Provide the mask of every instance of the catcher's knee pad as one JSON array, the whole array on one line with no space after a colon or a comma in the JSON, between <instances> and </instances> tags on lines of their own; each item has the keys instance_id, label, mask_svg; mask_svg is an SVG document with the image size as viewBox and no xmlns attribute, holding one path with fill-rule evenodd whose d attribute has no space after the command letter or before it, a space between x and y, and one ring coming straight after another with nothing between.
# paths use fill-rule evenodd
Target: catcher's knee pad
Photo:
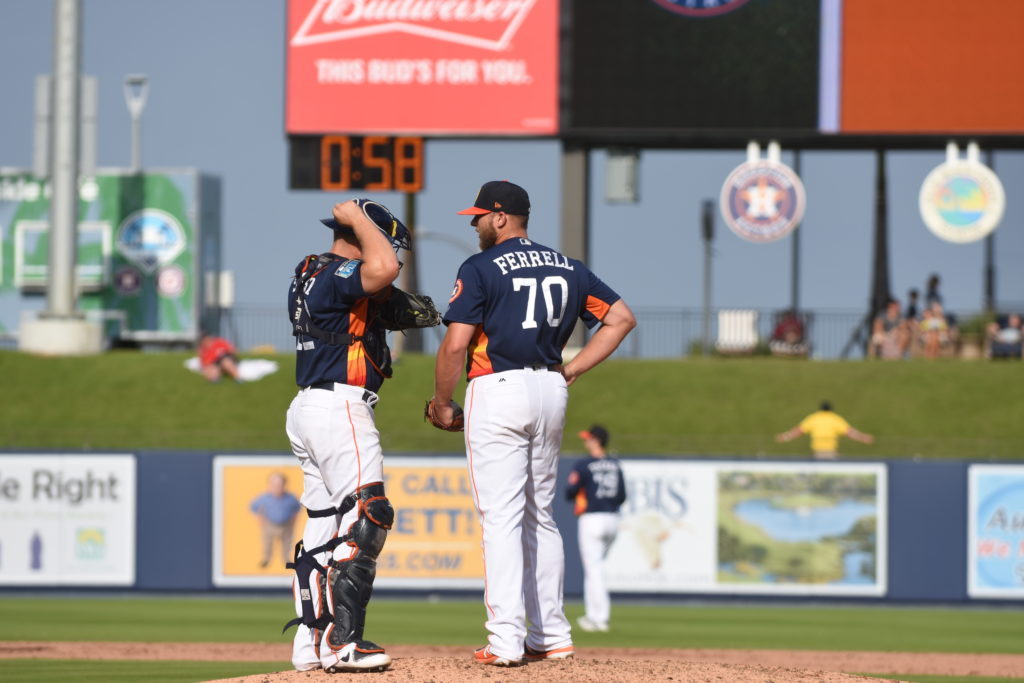
<instances>
[{"instance_id":1,"label":"catcher's knee pad","mask_svg":"<svg viewBox=\"0 0 1024 683\"><path fill-rule=\"evenodd\" d=\"M337 649L347 643L362 640L366 608L370 598L376 570L376 560L383 546L394 519L394 510L384 494L383 484L378 482L361 488L356 494L359 515L344 537L346 544L352 549L348 558L330 560L327 579L328 603L332 613L332 627L327 630L327 642L332 649Z\"/></svg>"}]
</instances>

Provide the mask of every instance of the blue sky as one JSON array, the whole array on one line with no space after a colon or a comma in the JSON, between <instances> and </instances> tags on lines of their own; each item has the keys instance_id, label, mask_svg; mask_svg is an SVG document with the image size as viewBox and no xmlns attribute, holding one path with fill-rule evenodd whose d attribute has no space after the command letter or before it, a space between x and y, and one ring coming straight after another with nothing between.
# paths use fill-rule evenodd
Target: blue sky
<instances>
[{"instance_id":1,"label":"blue sky","mask_svg":"<svg viewBox=\"0 0 1024 683\"><path fill-rule=\"evenodd\" d=\"M284 106L285 0L83 0L83 71L99 78L99 165L128 166L130 123L121 88L125 73L147 73L152 84L143 120L143 160L146 167L194 167L223 178L223 239L226 268L235 271L238 303L276 305L283 302L292 268L303 255L328 248L328 234L317 221L341 197L316 191L288 191ZM700 201L716 197L727 174L745 159L745 149L708 152L649 150L641 155L639 203L611 205L604 200L604 151L592 153L591 267L634 307L700 307L703 251L699 228ZM559 246L561 148L556 140L429 140L426 149L426 188L418 198L420 290L446 301L458 266L475 244L475 233L455 211L469 205L482 181L505 177L527 187L532 199L531 235L539 242ZM816 152L803 154L802 173L809 197L802 238L801 303L811 309L863 310L868 300L874 203L874 158L871 152ZM982 303L983 242L961 245L941 241L926 229L917 211L917 194L925 175L945 158L944 149L888 155L891 276L894 292L902 299L908 287L922 288L930 272L940 273L948 309L956 312L978 311ZM52 1L4 0L0 24L0 167L30 167L34 78L52 70ZM715 246L713 304L717 307L783 308L790 300L790 238L766 245L748 243L733 235L719 218ZM1007 212L996 234L997 300L1024 307L1024 211L1019 198L1024 187L1024 152L996 152L994 164L1007 192ZM396 193L374 196L400 213L404 202Z\"/></svg>"}]
</instances>

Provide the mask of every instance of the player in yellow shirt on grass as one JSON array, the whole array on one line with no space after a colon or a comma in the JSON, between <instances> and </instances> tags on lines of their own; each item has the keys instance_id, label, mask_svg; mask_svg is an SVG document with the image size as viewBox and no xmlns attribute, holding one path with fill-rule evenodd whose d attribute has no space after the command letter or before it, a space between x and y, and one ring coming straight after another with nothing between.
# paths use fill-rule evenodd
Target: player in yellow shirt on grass
<instances>
[{"instance_id":1,"label":"player in yellow shirt on grass","mask_svg":"<svg viewBox=\"0 0 1024 683\"><path fill-rule=\"evenodd\" d=\"M815 459L824 460L835 460L839 458L838 445L840 436L845 436L869 445L875 441L873 436L853 428L847 421L832 410L829 401L823 401L819 410L805 417L798 425L787 431L774 436L777 442L788 442L804 434L809 434L811 438L811 447Z\"/></svg>"}]
</instances>

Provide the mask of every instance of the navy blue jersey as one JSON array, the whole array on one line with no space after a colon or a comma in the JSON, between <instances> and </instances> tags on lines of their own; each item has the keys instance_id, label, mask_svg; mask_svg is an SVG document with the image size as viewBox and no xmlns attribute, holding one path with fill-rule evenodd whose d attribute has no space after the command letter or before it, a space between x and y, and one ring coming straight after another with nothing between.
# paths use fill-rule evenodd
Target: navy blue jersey
<instances>
[{"instance_id":1,"label":"navy blue jersey","mask_svg":"<svg viewBox=\"0 0 1024 683\"><path fill-rule=\"evenodd\" d=\"M608 310L620 297L599 279L580 261L571 259L552 249L525 238L511 238L467 259L460 267L448 310L443 320L447 324L455 322L478 326L468 348L467 371L470 379L487 374L537 365L553 366L562 363L561 353L579 318L591 328L604 318Z\"/></svg>"},{"instance_id":2,"label":"navy blue jersey","mask_svg":"<svg viewBox=\"0 0 1024 683\"><path fill-rule=\"evenodd\" d=\"M314 261L310 267L321 269L304 284L305 298L311 322L323 331L360 336L373 332L383 335L385 330L368 330L370 301L361 283L361 261L340 258L321 267ZM296 338L296 382L298 386L307 386L321 382L332 381L378 391L385 378L371 361L364 342L358 341L348 345L332 345L301 332ZM295 321L298 305L296 288L301 284L297 277L289 290L289 313L291 320Z\"/></svg>"},{"instance_id":3,"label":"navy blue jersey","mask_svg":"<svg viewBox=\"0 0 1024 683\"><path fill-rule=\"evenodd\" d=\"M598 458L590 456L576 461L569 477L566 498L575 503L574 511L576 515L593 512L617 512L626 498L625 483L620 464L617 459L609 457Z\"/></svg>"}]
</instances>

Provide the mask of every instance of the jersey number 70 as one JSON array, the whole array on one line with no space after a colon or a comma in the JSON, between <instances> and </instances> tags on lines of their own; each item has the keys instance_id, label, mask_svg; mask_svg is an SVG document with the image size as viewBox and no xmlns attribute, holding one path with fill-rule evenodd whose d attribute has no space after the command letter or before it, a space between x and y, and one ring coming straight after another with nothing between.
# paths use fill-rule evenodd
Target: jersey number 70
<instances>
[{"instance_id":1,"label":"jersey number 70","mask_svg":"<svg viewBox=\"0 0 1024 683\"><path fill-rule=\"evenodd\" d=\"M540 281L540 287L543 297L546 310L546 321L549 326L556 327L560 325L564 316L568 301L569 286L564 277L553 275L546 277ZM512 278L513 290L517 292L525 288L529 291L525 315L522 325L523 329L537 328L538 324L535 318L536 299L538 282L536 278ZM559 292L561 304L555 305L553 289L557 286Z\"/></svg>"}]
</instances>

